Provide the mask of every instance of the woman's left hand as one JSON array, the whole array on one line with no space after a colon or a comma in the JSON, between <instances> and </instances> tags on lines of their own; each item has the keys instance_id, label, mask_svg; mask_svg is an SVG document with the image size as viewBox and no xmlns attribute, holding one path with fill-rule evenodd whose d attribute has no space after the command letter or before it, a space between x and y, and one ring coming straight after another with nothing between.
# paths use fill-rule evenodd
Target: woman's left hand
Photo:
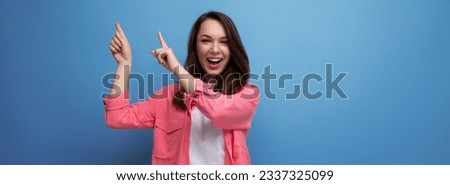
<instances>
[{"instance_id":1,"label":"woman's left hand","mask_svg":"<svg viewBox=\"0 0 450 185\"><path fill-rule=\"evenodd\" d=\"M175 68L180 65L179 62L171 48L168 46L163 37L161 33L162 32L158 32L158 36L161 44L161 48L156 49L151 51L151 53L156 59L157 57L158 62L165 67L168 71L173 72L174 72Z\"/></svg>"}]
</instances>

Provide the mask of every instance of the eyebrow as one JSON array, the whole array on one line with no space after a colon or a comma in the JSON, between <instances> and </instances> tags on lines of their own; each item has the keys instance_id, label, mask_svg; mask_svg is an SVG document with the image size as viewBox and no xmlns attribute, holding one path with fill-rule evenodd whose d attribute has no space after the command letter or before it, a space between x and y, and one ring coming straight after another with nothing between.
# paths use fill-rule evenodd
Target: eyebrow
<instances>
[{"instance_id":1,"label":"eyebrow","mask_svg":"<svg viewBox=\"0 0 450 185\"><path fill-rule=\"evenodd\" d=\"M202 34L202 35L199 36L201 37L205 37L212 38L212 37L206 34ZM226 38L228 37L224 36L219 39L228 39Z\"/></svg>"}]
</instances>

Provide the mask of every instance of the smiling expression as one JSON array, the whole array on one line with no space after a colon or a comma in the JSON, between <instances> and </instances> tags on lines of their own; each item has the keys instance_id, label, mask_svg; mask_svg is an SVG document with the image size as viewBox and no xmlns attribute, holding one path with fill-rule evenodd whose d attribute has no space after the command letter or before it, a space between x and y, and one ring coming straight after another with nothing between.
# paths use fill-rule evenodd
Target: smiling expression
<instances>
[{"instance_id":1,"label":"smiling expression","mask_svg":"<svg viewBox=\"0 0 450 185\"><path fill-rule=\"evenodd\" d=\"M204 71L208 74L214 74L216 75L221 74L227 65L230 59L230 49L229 51L227 36L224 28L220 22L216 20L212 19L206 19L201 25L197 37L197 54L200 64Z\"/></svg>"}]
</instances>

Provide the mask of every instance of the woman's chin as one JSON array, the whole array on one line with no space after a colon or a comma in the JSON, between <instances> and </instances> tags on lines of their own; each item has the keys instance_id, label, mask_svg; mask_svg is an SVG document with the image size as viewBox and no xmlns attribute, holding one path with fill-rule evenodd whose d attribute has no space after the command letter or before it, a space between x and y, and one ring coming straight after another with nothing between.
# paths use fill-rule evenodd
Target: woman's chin
<instances>
[{"instance_id":1,"label":"woman's chin","mask_svg":"<svg viewBox=\"0 0 450 185\"><path fill-rule=\"evenodd\" d=\"M209 75L217 75L221 74L222 70L208 70L205 72Z\"/></svg>"}]
</instances>

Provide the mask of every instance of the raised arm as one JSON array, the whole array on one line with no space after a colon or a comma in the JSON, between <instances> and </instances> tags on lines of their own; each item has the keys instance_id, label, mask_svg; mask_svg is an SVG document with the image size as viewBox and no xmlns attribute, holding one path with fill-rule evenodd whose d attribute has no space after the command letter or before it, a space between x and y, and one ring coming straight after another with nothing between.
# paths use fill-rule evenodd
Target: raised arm
<instances>
[{"instance_id":1,"label":"raised arm","mask_svg":"<svg viewBox=\"0 0 450 185\"><path fill-rule=\"evenodd\" d=\"M128 129L133 128L154 128L155 112L155 100L151 98L145 101L138 102L130 105L128 91L129 77L131 69L132 59L132 54L130 45L126 37L124 32L119 23L115 23L116 31L110 43L109 47L115 60L116 60L117 64L115 75L109 96L104 99L105 109L105 120L107 125L112 128Z\"/></svg>"},{"instance_id":2,"label":"raised arm","mask_svg":"<svg viewBox=\"0 0 450 185\"><path fill-rule=\"evenodd\" d=\"M169 71L174 73L178 78L182 87L186 90L184 103L190 111L194 103L202 113L211 120L212 125L215 127L229 130L236 129L248 129L250 126L259 101L259 90L257 86L252 84L248 84L238 93L231 95L226 95L213 91L212 86L198 79L196 79L186 71L184 67L180 65L172 49L168 46L160 32L159 31L158 36L162 47L151 51L152 55L156 57L161 65L162 65Z\"/></svg>"},{"instance_id":3,"label":"raised arm","mask_svg":"<svg viewBox=\"0 0 450 185\"><path fill-rule=\"evenodd\" d=\"M112 86L110 91L110 95L117 95L122 93L128 89L129 83L129 77L131 70L132 58L132 54L131 47L128 41L124 32L119 23L115 23L116 31L110 43L109 47L111 51L113 56L117 63L117 66Z\"/></svg>"},{"instance_id":4,"label":"raised arm","mask_svg":"<svg viewBox=\"0 0 450 185\"><path fill-rule=\"evenodd\" d=\"M186 92L191 93L194 91L195 85L195 80L193 76L181 65L180 64L173 51L172 50L165 41L161 33L162 32L158 32L158 36L162 47L151 51L151 53L156 59L157 57L158 62L162 65L169 71L175 74L179 80L179 81L182 86L186 91Z\"/></svg>"}]
</instances>

